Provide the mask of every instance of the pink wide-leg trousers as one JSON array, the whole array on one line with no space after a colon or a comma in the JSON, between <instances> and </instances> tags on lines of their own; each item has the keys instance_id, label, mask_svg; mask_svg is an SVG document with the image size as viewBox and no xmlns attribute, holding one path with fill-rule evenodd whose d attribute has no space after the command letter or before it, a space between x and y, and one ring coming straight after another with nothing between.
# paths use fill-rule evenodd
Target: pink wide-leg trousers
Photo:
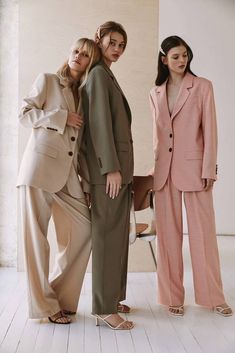
<instances>
[{"instance_id":1,"label":"pink wide-leg trousers","mask_svg":"<svg viewBox=\"0 0 235 353\"><path fill-rule=\"evenodd\" d=\"M160 190L155 192L156 212L156 217L158 240L157 252L158 258L158 280L159 300L161 304L168 305L183 305L185 296L183 282L183 269L182 246L183 239L182 218L182 193L186 209L189 237L189 244L192 263L195 297L195 302L200 305L211 307L221 304L225 302L222 285L218 249L215 228L215 221L212 194L212 190L192 192L183 192L178 190L174 185L170 177L169 177L164 187Z\"/></svg>"}]
</instances>

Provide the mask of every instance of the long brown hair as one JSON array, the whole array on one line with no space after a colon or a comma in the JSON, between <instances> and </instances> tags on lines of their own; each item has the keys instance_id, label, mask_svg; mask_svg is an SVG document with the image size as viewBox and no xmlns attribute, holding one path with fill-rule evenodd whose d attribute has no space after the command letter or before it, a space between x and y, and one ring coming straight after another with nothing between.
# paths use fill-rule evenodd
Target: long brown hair
<instances>
[{"instance_id":1,"label":"long brown hair","mask_svg":"<svg viewBox=\"0 0 235 353\"><path fill-rule=\"evenodd\" d=\"M158 86L162 84L166 81L169 76L169 70L166 64L165 66L162 61L162 57L166 56L170 49L181 45L185 47L187 51L188 58L188 62L186 67L185 72L189 72L195 76L197 76L191 71L190 66L191 62L193 58L193 53L191 49L187 43L181 38L177 36L173 35L175 36L170 36L163 40L163 41L160 48L158 58L158 72L157 77L154 83Z\"/></svg>"},{"instance_id":2,"label":"long brown hair","mask_svg":"<svg viewBox=\"0 0 235 353\"><path fill-rule=\"evenodd\" d=\"M123 45L125 45L124 49L126 48L127 42L127 34L123 26L119 23L112 21L108 21L103 24L99 26L95 34L95 41L98 45L100 43L102 38L105 36L114 32L117 32L123 36L125 44Z\"/></svg>"}]
</instances>

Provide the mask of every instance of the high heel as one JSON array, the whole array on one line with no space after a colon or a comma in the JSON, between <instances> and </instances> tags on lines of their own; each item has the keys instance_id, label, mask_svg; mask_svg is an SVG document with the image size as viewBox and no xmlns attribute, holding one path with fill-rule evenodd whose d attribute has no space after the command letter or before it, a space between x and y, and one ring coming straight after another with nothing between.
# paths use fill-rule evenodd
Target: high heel
<instances>
[{"instance_id":1,"label":"high heel","mask_svg":"<svg viewBox=\"0 0 235 353\"><path fill-rule=\"evenodd\" d=\"M184 306L182 305L176 306L170 305L168 308L169 313L174 316L183 316L184 314Z\"/></svg>"},{"instance_id":2,"label":"high heel","mask_svg":"<svg viewBox=\"0 0 235 353\"><path fill-rule=\"evenodd\" d=\"M233 312L231 307L225 303L221 305L217 305L214 309L214 312L225 317L228 317L233 315Z\"/></svg>"},{"instance_id":3,"label":"high heel","mask_svg":"<svg viewBox=\"0 0 235 353\"><path fill-rule=\"evenodd\" d=\"M49 317L48 316L49 321L55 324L69 324L71 323L71 319L68 316L64 315L63 311L60 311L55 314Z\"/></svg>"},{"instance_id":4,"label":"high heel","mask_svg":"<svg viewBox=\"0 0 235 353\"><path fill-rule=\"evenodd\" d=\"M100 320L109 327L114 330L129 330L133 328L134 326L133 322L129 321L122 319L124 320L117 325L118 326L114 326L106 320L114 314L110 314L104 317L102 317L99 315L96 314L92 316L96 317L95 318L96 326L99 326L100 324L99 320ZM130 323L130 326L126 327L120 327L125 323Z\"/></svg>"},{"instance_id":5,"label":"high heel","mask_svg":"<svg viewBox=\"0 0 235 353\"><path fill-rule=\"evenodd\" d=\"M95 316L96 326L99 326L99 320L98 316Z\"/></svg>"}]
</instances>

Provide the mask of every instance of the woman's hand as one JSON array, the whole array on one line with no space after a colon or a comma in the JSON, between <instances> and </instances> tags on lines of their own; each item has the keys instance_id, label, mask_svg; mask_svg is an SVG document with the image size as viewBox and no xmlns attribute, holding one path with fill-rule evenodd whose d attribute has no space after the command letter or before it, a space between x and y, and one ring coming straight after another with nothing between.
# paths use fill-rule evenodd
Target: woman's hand
<instances>
[{"instance_id":1,"label":"woman's hand","mask_svg":"<svg viewBox=\"0 0 235 353\"><path fill-rule=\"evenodd\" d=\"M156 168L152 167L148 172L147 175L155 176L154 175L154 169Z\"/></svg>"},{"instance_id":2,"label":"woman's hand","mask_svg":"<svg viewBox=\"0 0 235 353\"><path fill-rule=\"evenodd\" d=\"M85 198L88 208L92 207L91 206L91 198L90 193L84 192Z\"/></svg>"},{"instance_id":3,"label":"woman's hand","mask_svg":"<svg viewBox=\"0 0 235 353\"><path fill-rule=\"evenodd\" d=\"M213 187L214 181L216 180L212 179L209 179L210 178L206 179L203 179L203 186L205 191L206 191Z\"/></svg>"},{"instance_id":4,"label":"woman's hand","mask_svg":"<svg viewBox=\"0 0 235 353\"><path fill-rule=\"evenodd\" d=\"M113 198L117 197L121 188L122 182L122 177L120 172L118 170L117 172L113 172L107 173L106 182L106 194L108 194L110 198L115 199Z\"/></svg>"},{"instance_id":5,"label":"woman's hand","mask_svg":"<svg viewBox=\"0 0 235 353\"><path fill-rule=\"evenodd\" d=\"M69 112L67 118L66 126L67 125L71 127L73 127L77 129L80 129L83 124L83 117L76 113Z\"/></svg>"}]
</instances>

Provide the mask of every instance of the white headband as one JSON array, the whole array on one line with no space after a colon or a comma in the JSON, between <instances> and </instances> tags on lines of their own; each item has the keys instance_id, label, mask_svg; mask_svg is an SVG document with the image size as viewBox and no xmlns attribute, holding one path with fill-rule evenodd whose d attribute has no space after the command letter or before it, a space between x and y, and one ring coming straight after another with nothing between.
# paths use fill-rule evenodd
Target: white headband
<instances>
[{"instance_id":1,"label":"white headband","mask_svg":"<svg viewBox=\"0 0 235 353\"><path fill-rule=\"evenodd\" d=\"M165 57L166 55L162 48L160 46L159 52L160 50L160 53L164 55Z\"/></svg>"}]
</instances>

